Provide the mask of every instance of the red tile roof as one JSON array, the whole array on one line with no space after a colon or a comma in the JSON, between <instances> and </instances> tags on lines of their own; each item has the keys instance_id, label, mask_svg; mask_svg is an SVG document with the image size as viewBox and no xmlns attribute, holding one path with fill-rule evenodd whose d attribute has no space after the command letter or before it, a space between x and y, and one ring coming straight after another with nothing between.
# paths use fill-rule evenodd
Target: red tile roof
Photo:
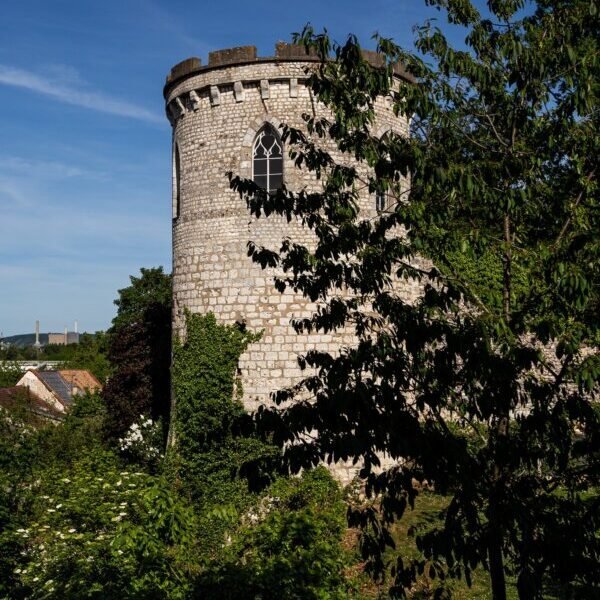
<instances>
[{"instance_id":1,"label":"red tile roof","mask_svg":"<svg viewBox=\"0 0 600 600\"><path fill-rule=\"evenodd\" d=\"M70 370L60 370L58 371L65 381L72 387L77 387L79 390L93 392L101 390L101 384L88 370L76 370L72 369Z\"/></svg>"}]
</instances>

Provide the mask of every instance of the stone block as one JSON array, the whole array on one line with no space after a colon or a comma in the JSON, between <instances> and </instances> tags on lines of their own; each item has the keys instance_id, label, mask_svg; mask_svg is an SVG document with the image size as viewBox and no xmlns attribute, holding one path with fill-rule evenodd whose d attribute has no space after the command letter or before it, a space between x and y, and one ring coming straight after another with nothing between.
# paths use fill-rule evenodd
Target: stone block
<instances>
[{"instance_id":1,"label":"stone block","mask_svg":"<svg viewBox=\"0 0 600 600\"><path fill-rule=\"evenodd\" d=\"M191 57L178 63L173 67L171 68L170 72L167 77L167 84L173 81L189 74L200 69L201 65L201 59L197 57Z\"/></svg>"},{"instance_id":2,"label":"stone block","mask_svg":"<svg viewBox=\"0 0 600 600\"><path fill-rule=\"evenodd\" d=\"M307 49L302 45L292 44L282 41L276 42L275 51L275 55L279 58L309 60L318 58L316 52L313 48Z\"/></svg>"},{"instance_id":3,"label":"stone block","mask_svg":"<svg viewBox=\"0 0 600 600\"><path fill-rule=\"evenodd\" d=\"M256 46L242 46L214 51L209 53L209 66L214 67L256 60L257 56Z\"/></svg>"}]
</instances>

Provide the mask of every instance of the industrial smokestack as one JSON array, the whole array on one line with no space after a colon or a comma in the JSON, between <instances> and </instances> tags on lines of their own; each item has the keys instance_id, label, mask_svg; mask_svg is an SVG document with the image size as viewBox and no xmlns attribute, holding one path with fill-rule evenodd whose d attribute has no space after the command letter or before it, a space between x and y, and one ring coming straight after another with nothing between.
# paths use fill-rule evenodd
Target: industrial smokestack
<instances>
[{"instance_id":1,"label":"industrial smokestack","mask_svg":"<svg viewBox=\"0 0 600 600\"><path fill-rule=\"evenodd\" d=\"M65 325L64 332L64 344L67 345L68 343L68 329Z\"/></svg>"},{"instance_id":2,"label":"industrial smokestack","mask_svg":"<svg viewBox=\"0 0 600 600\"><path fill-rule=\"evenodd\" d=\"M39 320L36 320L35 333L35 342L34 346L35 348L39 348L41 346L39 338L40 330L40 324Z\"/></svg>"},{"instance_id":3,"label":"industrial smokestack","mask_svg":"<svg viewBox=\"0 0 600 600\"><path fill-rule=\"evenodd\" d=\"M74 331L76 335L78 332L78 322L76 319L74 322Z\"/></svg>"}]
</instances>

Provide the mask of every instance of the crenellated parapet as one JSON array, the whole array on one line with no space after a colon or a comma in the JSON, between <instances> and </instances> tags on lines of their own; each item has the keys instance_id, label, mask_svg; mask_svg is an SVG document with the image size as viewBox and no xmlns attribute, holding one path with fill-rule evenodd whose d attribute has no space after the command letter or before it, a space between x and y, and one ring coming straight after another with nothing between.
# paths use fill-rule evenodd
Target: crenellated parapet
<instances>
[{"instance_id":1,"label":"crenellated parapet","mask_svg":"<svg viewBox=\"0 0 600 600\"><path fill-rule=\"evenodd\" d=\"M244 102L247 90L258 90L262 99L267 101L270 97L270 86L275 85L284 85L289 89L289 98L297 98L299 86L305 85L311 68L320 60L313 51L309 51L303 46L279 42L275 46L275 55L270 57L258 57L256 46L244 46L209 52L208 65L203 65L199 57L191 57L175 65L168 74L163 92L166 100L167 116L173 126L178 119L188 113L198 111L203 102L207 102L212 107L221 105L222 94L232 95L236 103ZM363 57L374 66L384 66L383 57L375 52L363 49ZM395 76L411 82L415 79L398 63L394 68Z\"/></svg>"}]
</instances>

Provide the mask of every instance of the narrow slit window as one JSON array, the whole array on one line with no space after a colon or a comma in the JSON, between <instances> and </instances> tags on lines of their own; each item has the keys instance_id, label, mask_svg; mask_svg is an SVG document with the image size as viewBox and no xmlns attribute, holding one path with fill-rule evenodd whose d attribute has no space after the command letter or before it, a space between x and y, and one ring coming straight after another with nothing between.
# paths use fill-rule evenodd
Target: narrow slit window
<instances>
[{"instance_id":1,"label":"narrow slit window","mask_svg":"<svg viewBox=\"0 0 600 600\"><path fill-rule=\"evenodd\" d=\"M375 208L378 213L383 213L389 209L389 203L388 190L377 189L375 192ZM389 135L389 131L382 135L381 140L382 143L388 144L390 140ZM386 151L385 155L386 159L389 159L389 155ZM379 178L376 183L381 184Z\"/></svg>"},{"instance_id":2,"label":"narrow slit window","mask_svg":"<svg viewBox=\"0 0 600 600\"><path fill-rule=\"evenodd\" d=\"M173 219L177 219L180 215L181 201L181 175L180 154L178 145L176 143L174 147L173 166L173 200L172 215Z\"/></svg>"},{"instance_id":3,"label":"narrow slit window","mask_svg":"<svg viewBox=\"0 0 600 600\"><path fill-rule=\"evenodd\" d=\"M253 179L256 184L268 192L272 192L281 188L283 184L283 146L278 134L273 127L266 125L258 134L255 140L253 148Z\"/></svg>"},{"instance_id":4,"label":"narrow slit window","mask_svg":"<svg viewBox=\"0 0 600 600\"><path fill-rule=\"evenodd\" d=\"M387 208L387 195L385 191L377 190L375 197L375 208L378 213L384 212Z\"/></svg>"}]
</instances>

